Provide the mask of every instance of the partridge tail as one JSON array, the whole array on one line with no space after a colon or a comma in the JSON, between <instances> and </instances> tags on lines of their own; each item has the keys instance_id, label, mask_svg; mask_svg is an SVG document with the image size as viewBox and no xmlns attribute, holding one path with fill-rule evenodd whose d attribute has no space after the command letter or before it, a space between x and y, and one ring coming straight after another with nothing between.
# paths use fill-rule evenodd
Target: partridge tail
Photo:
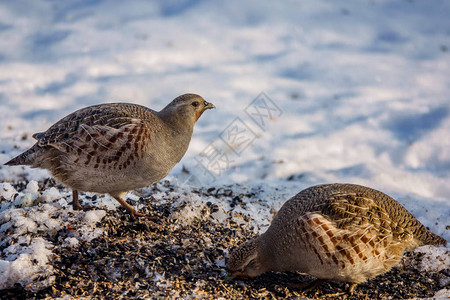
<instances>
[{"instance_id":1,"label":"partridge tail","mask_svg":"<svg viewBox=\"0 0 450 300\"><path fill-rule=\"evenodd\" d=\"M13 166L16 165L32 165L34 162L35 158L37 155L37 151L36 146L31 147L31 148L12 159L4 164L5 165Z\"/></svg>"},{"instance_id":2,"label":"partridge tail","mask_svg":"<svg viewBox=\"0 0 450 300\"><path fill-rule=\"evenodd\" d=\"M433 245L438 246L442 245L445 246L447 245L447 241L443 238L435 234L430 231L423 228L424 230L418 234L418 239L425 245Z\"/></svg>"}]
</instances>

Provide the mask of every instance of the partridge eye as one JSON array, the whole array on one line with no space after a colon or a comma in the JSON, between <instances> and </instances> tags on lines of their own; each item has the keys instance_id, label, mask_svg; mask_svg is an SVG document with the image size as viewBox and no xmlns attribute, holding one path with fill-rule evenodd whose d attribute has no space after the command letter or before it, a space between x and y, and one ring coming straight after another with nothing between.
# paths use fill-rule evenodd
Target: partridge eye
<instances>
[{"instance_id":1,"label":"partridge eye","mask_svg":"<svg viewBox=\"0 0 450 300\"><path fill-rule=\"evenodd\" d=\"M199 104L200 103L196 101L192 103L192 106L197 107Z\"/></svg>"}]
</instances>

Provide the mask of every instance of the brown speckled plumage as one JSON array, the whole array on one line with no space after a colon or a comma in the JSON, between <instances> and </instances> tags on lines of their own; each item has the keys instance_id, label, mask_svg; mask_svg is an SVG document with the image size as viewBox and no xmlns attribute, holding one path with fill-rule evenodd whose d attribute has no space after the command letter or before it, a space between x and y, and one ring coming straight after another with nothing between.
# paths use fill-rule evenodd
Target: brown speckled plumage
<instances>
[{"instance_id":1,"label":"brown speckled plumage","mask_svg":"<svg viewBox=\"0 0 450 300\"><path fill-rule=\"evenodd\" d=\"M349 282L353 284L351 290L358 284L387 271L400 260L403 253L425 244L436 245L446 245L446 240L430 232L412 215L394 199L383 193L363 186L348 184L328 184L311 187L302 191L286 202L275 217L270 227L264 234L240 246L231 253L228 265L229 271L236 276L253 277L268 271L298 271L308 273L320 279Z\"/></svg>"},{"instance_id":2,"label":"brown speckled plumage","mask_svg":"<svg viewBox=\"0 0 450 300\"><path fill-rule=\"evenodd\" d=\"M47 131L32 135L38 141L28 150L6 163L6 165L29 165L33 167L48 169L56 179L73 189L73 205L75 209L80 209L77 190L111 194L134 216L141 215L123 200L123 196L130 190L147 186L165 177L186 152L192 135L194 124L206 109L215 107L196 94L186 94L176 98L162 110L158 112L136 104L116 103L95 105L81 109L65 117L50 127Z\"/></svg>"}]
</instances>

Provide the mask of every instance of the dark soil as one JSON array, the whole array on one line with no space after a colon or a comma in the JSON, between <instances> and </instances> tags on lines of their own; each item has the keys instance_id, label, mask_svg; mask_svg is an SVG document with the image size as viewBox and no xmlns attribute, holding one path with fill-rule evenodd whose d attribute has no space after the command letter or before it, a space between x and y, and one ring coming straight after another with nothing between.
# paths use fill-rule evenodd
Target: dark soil
<instances>
[{"instance_id":1,"label":"dark soil","mask_svg":"<svg viewBox=\"0 0 450 300\"><path fill-rule=\"evenodd\" d=\"M134 299L197 298L216 299L221 297L227 299L300 299L305 297L319 299L401 299L431 297L443 287L439 285L439 278L450 276L449 269L434 273L420 271L410 265L421 260L420 253L411 253L404 256L406 262L386 273L358 286L353 294L347 294L347 283L326 282L312 291L304 292L300 289L291 287L295 283L311 281L315 278L294 273L268 273L254 279L242 280L230 279L224 266L231 248L252 237L248 232L231 220L226 224L218 224L212 220L195 220L188 226L178 224L177 220L169 218L170 208L168 204L156 204L149 198L140 198L148 207L145 212L157 218L152 221L148 219L131 220L122 210L108 212L100 224L105 230L102 236L91 241L82 243L76 250L58 246L58 241L70 236L70 229L62 230L52 237L45 237L55 244L53 265L57 279L52 286L36 292L30 292L19 286L13 289L0 291L0 299L38 299L66 297L71 298L87 297L97 299ZM236 201L236 196L230 189L229 202ZM211 195L214 189L206 191L193 191ZM205 209L214 209L213 204Z\"/></svg>"}]
</instances>

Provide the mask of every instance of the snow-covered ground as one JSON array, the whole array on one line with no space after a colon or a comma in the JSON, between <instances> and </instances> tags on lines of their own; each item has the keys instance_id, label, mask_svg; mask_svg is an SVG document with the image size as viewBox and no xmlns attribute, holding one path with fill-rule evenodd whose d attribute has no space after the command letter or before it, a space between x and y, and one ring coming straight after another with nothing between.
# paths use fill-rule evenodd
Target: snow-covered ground
<instances>
[{"instance_id":1,"label":"snow-covered ground","mask_svg":"<svg viewBox=\"0 0 450 300\"><path fill-rule=\"evenodd\" d=\"M158 110L178 95L188 92L198 93L216 105L216 110L206 112L197 123L189 150L167 178L184 189L194 186L208 187L236 183L253 188L263 188L261 206L250 204L246 213L251 215L257 228L263 231L270 222L273 213L291 196L305 187L321 183L344 182L366 185L384 192L395 198L432 231L450 240L450 18L450 1L421 1L245 1L86 1L3 1L0 5L0 162L4 163L33 144L32 134L44 130L65 115L84 106L108 102L133 102ZM52 272L48 268L52 245L26 233L61 229L73 216L66 204L71 201L70 193L48 188L40 192L32 181L20 195L7 182L42 180L48 177L47 171L1 166L0 171L0 224L1 248L11 237L18 240L0 253L0 289L10 287L17 282L29 284L38 272ZM106 196L98 204L99 210L89 213L80 212L78 218L85 218L87 228L77 231L79 235L63 242L74 248L81 241L94 238L100 231L94 224L105 215L102 204L117 205ZM449 268L448 248L435 249L435 256L447 257L438 268ZM4 237L14 227L14 236ZM437 258L429 264L439 264Z\"/></svg>"}]
</instances>

